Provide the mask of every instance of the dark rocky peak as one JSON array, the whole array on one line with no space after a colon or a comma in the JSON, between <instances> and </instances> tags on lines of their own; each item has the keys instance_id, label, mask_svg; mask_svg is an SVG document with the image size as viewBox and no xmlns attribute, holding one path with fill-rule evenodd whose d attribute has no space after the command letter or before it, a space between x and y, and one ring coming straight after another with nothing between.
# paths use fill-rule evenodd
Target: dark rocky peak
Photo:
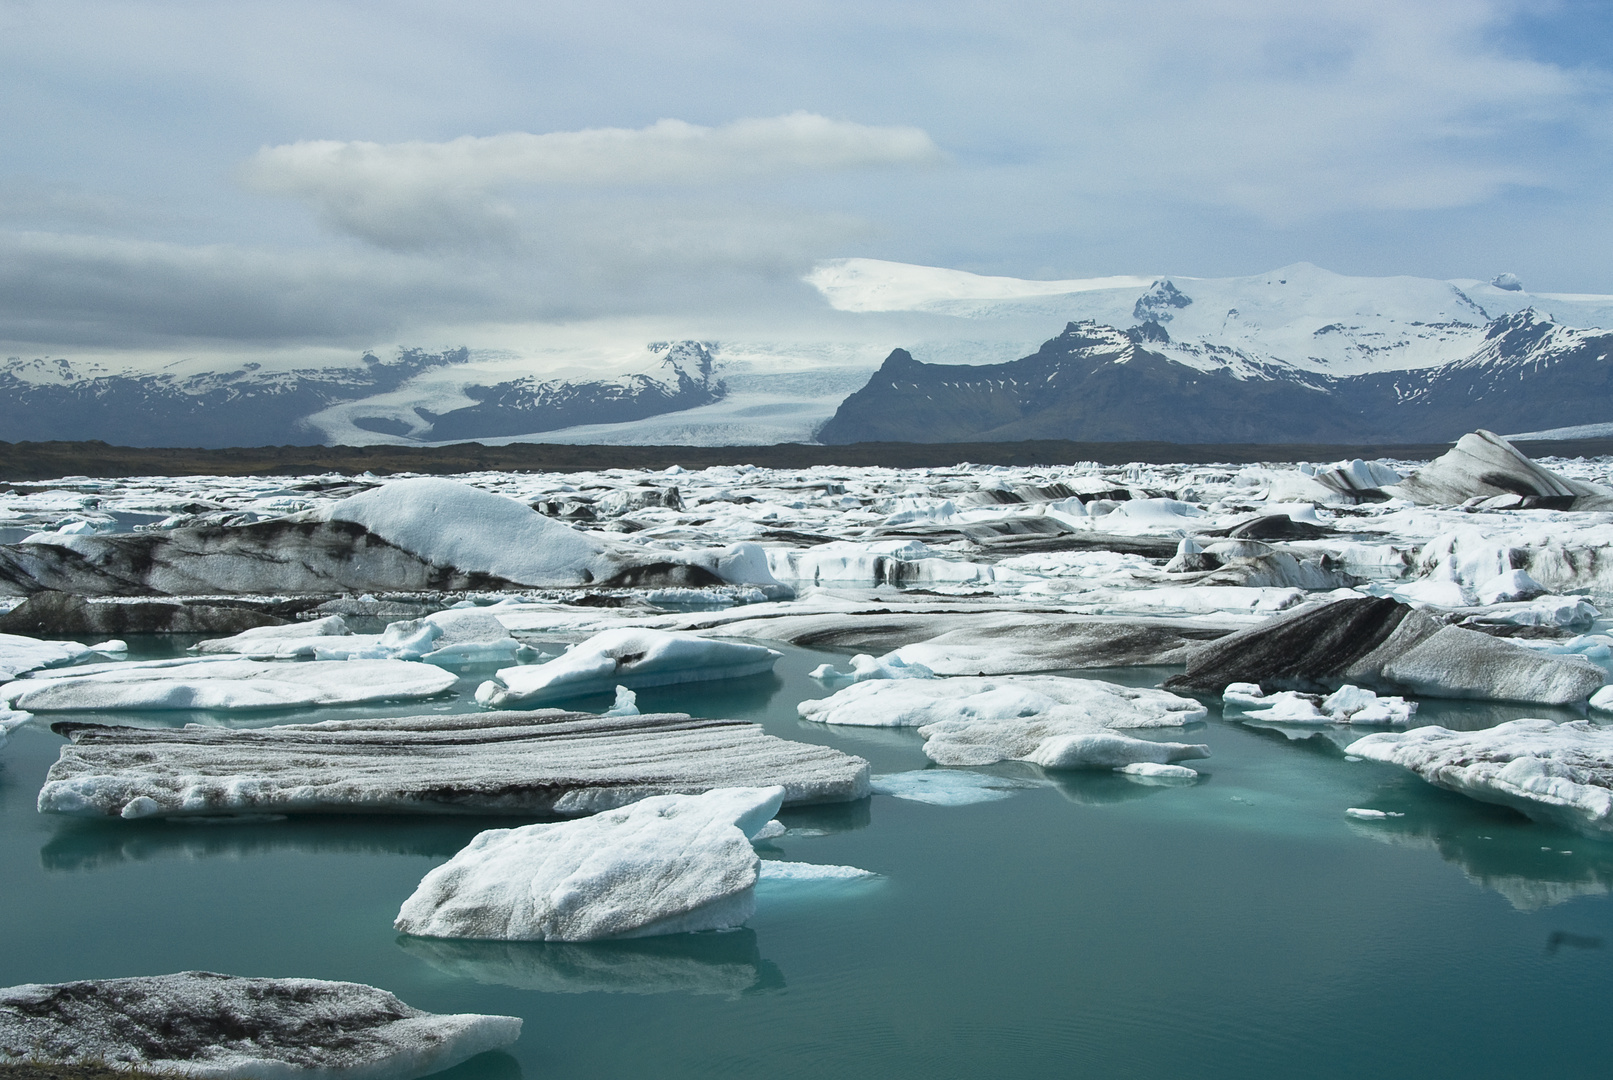
<instances>
[{"instance_id":1,"label":"dark rocky peak","mask_svg":"<svg viewBox=\"0 0 1613 1080\"><path fill-rule=\"evenodd\" d=\"M1135 302L1132 316L1140 322L1152 322L1161 325L1173 319L1172 310L1184 308L1193 303L1192 299L1178 290L1169 279L1159 279Z\"/></svg>"},{"instance_id":2,"label":"dark rocky peak","mask_svg":"<svg viewBox=\"0 0 1613 1080\"><path fill-rule=\"evenodd\" d=\"M665 353L665 363L683 371L699 374L704 380L710 377L714 363L714 355L718 347L716 343L691 340L673 342L661 341L649 343L648 347L651 352L657 354Z\"/></svg>"},{"instance_id":3,"label":"dark rocky peak","mask_svg":"<svg viewBox=\"0 0 1613 1080\"><path fill-rule=\"evenodd\" d=\"M1505 354L1530 349L1537 345L1555 329L1556 325L1549 315L1543 315L1531 307L1517 312L1501 316L1493 320L1486 329L1485 336L1487 341L1496 343Z\"/></svg>"},{"instance_id":4,"label":"dark rocky peak","mask_svg":"<svg viewBox=\"0 0 1613 1080\"><path fill-rule=\"evenodd\" d=\"M896 348L889 354L880 369L880 374L889 374L910 373L925 366L914 359L906 349Z\"/></svg>"},{"instance_id":5,"label":"dark rocky peak","mask_svg":"<svg viewBox=\"0 0 1613 1080\"><path fill-rule=\"evenodd\" d=\"M1164 327L1157 322L1147 321L1126 331L1127 337L1135 344L1140 345L1146 342L1165 344L1170 342L1169 334Z\"/></svg>"}]
</instances>

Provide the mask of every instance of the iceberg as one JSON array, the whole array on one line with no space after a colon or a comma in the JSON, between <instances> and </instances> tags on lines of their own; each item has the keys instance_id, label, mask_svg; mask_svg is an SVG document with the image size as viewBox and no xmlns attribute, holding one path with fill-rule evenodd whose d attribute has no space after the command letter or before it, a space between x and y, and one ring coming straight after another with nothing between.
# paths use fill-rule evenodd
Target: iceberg
<instances>
[{"instance_id":1,"label":"iceberg","mask_svg":"<svg viewBox=\"0 0 1613 1080\"><path fill-rule=\"evenodd\" d=\"M1187 657L1186 671L1166 681L1167 689L1219 695L1234 683L1253 683L1267 691L1332 692L1347 684L1379 691L1409 693L1417 696L1564 704L1583 701L1603 684L1604 672L1594 664L1578 656L1545 654L1466 628L1442 625L1428 615L1388 597L1357 597L1296 609L1198 648Z\"/></svg>"},{"instance_id":2,"label":"iceberg","mask_svg":"<svg viewBox=\"0 0 1613 1080\"><path fill-rule=\"evenodd\" d=\"M430 665L393 660L283 664L223 657L90 665L60 673L25 678L0 687L0 704L34 712L122 710L127 711L197 709L230 711L315 707L430 698L448 691L457 680L453 674Z\"/></svg>"},{"instance_id":3,"label":"iceberg","mask_svg":"<svg viewBox=\"0 0 1613 1080\"><path fill-rule=\"evenodd\" d=\"M93 650L88 647L74 642L41 640L31 637L0 632L0 683L31 671L68 664L91 654Z\"/></svg>"},{"instance_id":4,"label":"iceberg","mask_svg":"<svg viewBox=\"0 0 1613 1080\"><path fill-rule=\"evenodd\" d=\"M436 566L481 573L525 585L578 585L609 577L617 570L601 542L514 499L444 478L420 477L397 480L336 502L320 514L328 521L358 524L373 535Z\"/></svg>"},{"instance_id":5,"label":"iceberg","mask_svg":"<svg viewBox=\"0 0 1613 1080\"><path fill-rule=\"evenodd\" d=\"M1510 498L1514 506L1604 510L1613 508L1613 489L1564 477L1535 463L1505 439L1489 431L1481 430L1462 436L1453 449L1396 486L1397 494L1421 504L1451 505L1479 499Z\"/></svg>"},{"instance_id":6,"label":"iceberg","mask_svg":"<svg viewBox=\"0 0 1613 1080\"><path fill-rule=\"evenodd\" d=\"M1613 837L1613 731L1582 720L1559 724L1547 719L1525 718L1477 731L1453 731L1433 725L1400 733L1376 733L1354 742L1346 749L1351 755L1405 767L1434 785L1482 801L1509 806L1536 820L1564 826L1594 837Z\"/></svg>"},{"instance_id":7,"label":"iceberg","mask_svg":"<svg viewBox=\"0 0 1613 1080\"><path fill-rule=\"evenodd\" d=\"M159 729L60 723L54 729L68 737L37 798L40 812L122 818L307 813L527 813L574 817L622 806L653 795L699 793L718 787L782 786L787 804L854 801L869 795L868 762L834 749L770 737L756 724L665 714L607 716L546 710L340 721L250 729L191 726Z\"/></svg>"},{"instance_id":8,"label":"iceberg","mask_svg":"<svg viewBox=\"0 0 1613 1080\"><path fill-rule=\"evenodd\" d=\"M802 702L797 709L804 719L831 724L879 727L916 727L926 740L923 751L935 762L945 765L985 765L1007 759L1023 760L1054 769L1117 767L1140 761L1172 763L1181 759L1210 756L1207 746L1141 740L1115 734L1111 729L1179 727L1206 718L1207 710L1199 703L1161 690L1124 687L1099 681L1045 676L1009 678L960 677L929 680L868 681L852 685L825 699Z\"/></svg>"},{"instance_id":9,"label":"iceberg","mask_svg":"<svg viewBox=\"0 0 1613 1080\"><path fill-rule=\"evenodd\" d=\"M727 929L742 925L753 913L760 862L749 838L771 820L784 798L783 787L719 789L699 795L661 795L577 821L483 831L448 863L431 871L402 906L393 926L401 932L426 937L575 942Z\"/></svg>"},{"instance_id":10,"label":"iceberg","mask_svg":"<svg viewBox=\"0 0 1613 1080\"><path fill-rule=\"evenodd\" d=\"M1398 696L1381 697L1372 691L1346 684L1329 696L1283 691L1267 695L1254 683L1235 683L1228 686L1223 694L1224 707L1229 711L1240 711L1250 718L1273 723L1306 724L1350 723L1363 725L1408 723L1417 710L1417 704Z\"/></svg>"},{"instance_id":11,"label":"iceberg","mask_svg":"<svg viewBox=\"0 0 1613 1080\"><path fill-rule=\"evenodd\" d=\"M364 984L307 979L248 978L191 970L171 975L15 986L0 990L0 1066L82 1065L210 1080L293 1080L297 1077L324 1077L357 1080L408 1080L446 1069L480 1053L508 1045L518 1039L523 1021L515 1017L477 1014L433 1014L408 1006L390 993Z\"/></svg>"},{"instance_id":12,"label":"iceberg","mask_svg":"<svg viewBox=\"0 0 1613 1080\"><path fill-rule=\"evenodd\" d=\"M205 640L192 647L192 651L200 655L233 655L251 659L277 659L312 658L319 638L349 636L353 633L343 617L338 614L311 621L253 627L229 637Z\"/></svg>"},{"instance_id":13,"label":"iceberg","mask_svg":"<svg viewBox=\"0 0 1613 1080\"><path fill-rule=\"evenodd\" d=\"M944 721L992 721L1039 717L1047 722L1085 725L1085 729L1178 727L1206 719L1208 711L1201 703L1160 690L1125 687L1097 680L1032 675L1028 676L977 677L963 676L935 679L874 680L856 683L826 698L800 702L797 713L805 719L827 724L875 727L919 727Z\"/></svg>"},{"instance_id":14,"label":"iceberg","mask_svg":"<svg viewBox=\"0 0 1613 1080\"><path fill-rule=\"evenodd\" d=\"M547 663L500 669L495 679L480 684L475 695L478 703L493 708L516 708L611 691L617 686L633 689L691 682L743 677L771 671L781 654L762 646L708 639L691 634L642 629L625 628L602 631Z\"/></svg>"}]
</instances>

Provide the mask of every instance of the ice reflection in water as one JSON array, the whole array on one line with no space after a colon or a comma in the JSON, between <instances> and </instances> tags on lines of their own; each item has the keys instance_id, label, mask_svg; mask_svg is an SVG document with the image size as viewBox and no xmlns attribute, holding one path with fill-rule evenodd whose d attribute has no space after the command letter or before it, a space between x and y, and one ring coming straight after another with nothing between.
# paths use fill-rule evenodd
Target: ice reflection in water
<instances>
[{"instance_id":1,"label":"ice reflection in water","mask_svg":"<svg viewBox=\"0 0 1613 1080\"><path fill-rule=\"evenodd\" d=\"M684 994L734 996L784 989L785 978L777 966L762 957L754 930L741 929L653 938L582 943L481 941L442 939L401 935L396 939L399 947L445 974L474 981L548 993Z\"/></svg>"}]
</instances>

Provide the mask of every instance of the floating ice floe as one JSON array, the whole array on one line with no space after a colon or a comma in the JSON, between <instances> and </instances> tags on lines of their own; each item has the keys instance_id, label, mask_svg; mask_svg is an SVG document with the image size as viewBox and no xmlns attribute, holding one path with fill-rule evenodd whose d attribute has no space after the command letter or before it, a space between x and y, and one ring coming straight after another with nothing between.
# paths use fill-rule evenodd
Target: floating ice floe
<instances>
[{"instance_id":1,"label":"floating ice floe","mask_svg":"<svg viewBox=\"0 0 1613 1080\"><path fill-rule=\"evenodd\" d=\"M832 687L838 687L875 679L921 679L936 678L935 673L923 665L906 663L899 655L891 654L878 658L865 654L859 654L852 657L849 672L839 672L829 663L822 664L809 673L810 677Z\"/></svg>"},{"instance_id":2,"label":"floating ice floe","mask_svg":"<svg viewBox=\"0 0 1613 1080\"><path fill-rule=\"evenodd\" d=\"M1200 775L1197 770L1185 766L1148 761L1136 761L1119 767L1114 770L1137 783L1170 786L1181 784L1192 784Z\"/></svg>"},{"instance_id":3,"label":"floating ice floe","mask_svg":"<svg viewBox=\"0 0 1613 1080\"><path fill-rule=\"evenodd\" d=\"M625 628L600 632L547 663L501 669L495 679L482 683L476 693L476 701L491 708L515 708L611 691L618 685L632 689L748 676L771 671L781 653L761 646L654 630Z\"/></svg>"},{"instance_id":4,"label":"floating ice floe","mask_svg":"<svg viewBox=\"0 0 1613 1080\"><path fill-rule=\"evenodd\" d=\"M1595 837L1613 836L1613 731L1582 720L1559 724L1547 719L1518 719L1486 730L1461 732L1428 726L1401 733L1376 733L1350 744L1347 752L1363 758L1404 766L1434 785L1483 801L1509 806L1534 819L1565 826Z\"/></svg>"},{"instance_id":5,"label":"floating ice floe","mask_svg":"<svg viewBox=\"0 0 1613 1080\"><path fill-rule=\"evenodd\" d=\"M838 750L770 737L756 724L696 719L680 714L602 716L546 710L532 713L446 714L236 730L198 726L158 729L70 724L57 725L69 738L38 796L40 811L101 817L353 812L406 813L526 813L576 816L619 807L649 796L741 786L783 786L787 804L852 801L869 794L868 763Z\"/></svg>"},{"instance_id":6,"label":"floating ice floe","mask_svg":"<svg viewBox=\"0 0 1613 1080\"><path fill-rule=\"evenodd\" d=\"M95 650L75 642L42 640L20 635L0 633L0 682L12 679L23 673L68 664L91 654Z\"/></svg>"},{"instance_id":7,"label":"floating ice floe","mask_svg":"<svg viewBox=\"0 0 1613 1080\"><path fill-rule=\"evenodd\" d=\"M523 1022L516 1017L474 1014L435 1014L412 1008L388 992L363 984L306 979L245 978L193 970L171 975L15 986L0 990L0 1064L53 1073L67 1065L213 1080L289 1080L298 1076L350 1080L408 1080L446 1069L485 1051L503 1047L517 1040Z\"/></svg>"},{"instance_id":8,"label":"floating ice floe","mask_svg":"<svg viewBox=\"0 0 1613 1080\"><path fill-rule=\"evenodd\" d=\"M129 710L264 710L426 699L448 691L457 680L453 674L430 665L392 660L283 664L219 657L88 665L60 672L41 673L0 686L0 704L34 712Z\"/></svg>"},{"instance_id":9,"label":"floating ice floe","mask_svg":"<svg viewBox=\"0 0 1613 1080\"><path fill-rule=\"evenodd\" d=\"M1347 816L1362 820L1384 820L1405 817L1404 813L1387 811L1371 808L1350 807L1344 811Z\"/></svg>"},{"instance_id":10,"label":"floating ice floe","mask_svg":"<svg viewBox=\"0 0 1613 1080\"><path fill-rule=\"evenodd\" d=\"M1267 696L1257 683L1233 683L1223 693L1223 704L1251 718L1274 723L1309 724L1347 723L1366 725L1408 724L1418 705L1397 696L1380 697L1372 691L1346 684L1329 696L1280 691Z\"/></svg>"},{"instance_id":11,"label":"floating ice floe","mask_svg":"<svg viewBox=\"0 0 1613 1080\"><path fill-rule=\"evenodd\" d=\"M320 639L350 636L352 632L342 615L333 615L314 620L249 628L229 637L201 641L192 649L200 655L236 655L250 660L313 658L316 647L324 643Z\"/></svg>"},{"instance_id":12,"label":"floating ice floe","mask_svg":"<svg viewBox=\"0 0 1613 1080\"><path fill-rule=\"evenodd\" d=\"M773 818L785 794L783 787L715 789L700 795L661 795L577 821L484 831L447 863L431 871L402 906L393 926L404 933L431 937L574 942L729 929L742 925L753 914L760 861L749 839Z\"/></svg>"},{"instance_id":13,"label":"floating ice floe","mask_svg":"<svg viewBox=\"0 0 1613 1080\"><path fill-rule=\"evenodd\" d=\"M1543 654L1473 630L1439 624L1429 616L1387 597L1366 597L1299 609L1203 646L1187 656L1186 671L1166 682L1167 689L1220 694L1232 683L1255 683L1269 690L1333 691L1346 684L1419 696L1563 704L1583 701L1603 683L1603 670L1580 657Z\"/></svg>"},{"instance_id":14,"label":"floating ice floe","mask_svg":"<svg viewBox=\"0 0 1613 1080\"><path fill-rule=\"evenodd\" d=\"M930 680L868 681L852 685L825 699L802 702L797 710L804 719L833 724L881 727L917 727L926 740L925 755L943 765L983 765L1006 759L1026 760L1050 768L1113 768L1139 761L1170 763L1187 758L1208 756L1208 747L1134 739L1114 734L1111 729L1178 727L1204 719L1208 712L1200 703L1159 690L1125 687L1099 681L1045 676L1005 678L960 677Z\"/></svg>"}]
</instances>

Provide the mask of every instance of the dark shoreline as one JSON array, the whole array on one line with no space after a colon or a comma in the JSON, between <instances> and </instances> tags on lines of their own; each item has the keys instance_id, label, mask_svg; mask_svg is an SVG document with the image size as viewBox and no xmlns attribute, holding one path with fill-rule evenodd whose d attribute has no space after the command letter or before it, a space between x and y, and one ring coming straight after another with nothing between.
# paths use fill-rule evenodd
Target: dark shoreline
<instances>
[{"instance_id":1,"label":"dark shoreline","mask_svg":"<svg viewBox=\"0 0 1613 1080\"><path fill-rule=\"evenodd\" d=\"M716 447L526 444L492 447L473 442L439 447L393 446L288 446L211 449L118 447L101 442L0 442L0 481L30 482L78 475L109 478L148 475L302 475L322 473L454 473L484 470L569 472L613 468L662 469L674 464L689 469L742 464L784 469L829 466L944 467L964 463L1016 466L1069 464L1091 460L1106 465L1137 463L1242 464L1367 458L1432 459L1449 450L1451 443L1395 445L1265 444L1182 444L1159 441L1103 443L1046 440L1030 442L945 443L865 443L824 446L797 444ZM1517 442L1518 449L1530 456L1613 456L1613 438Z\"/></svg>"}]
</instances>

